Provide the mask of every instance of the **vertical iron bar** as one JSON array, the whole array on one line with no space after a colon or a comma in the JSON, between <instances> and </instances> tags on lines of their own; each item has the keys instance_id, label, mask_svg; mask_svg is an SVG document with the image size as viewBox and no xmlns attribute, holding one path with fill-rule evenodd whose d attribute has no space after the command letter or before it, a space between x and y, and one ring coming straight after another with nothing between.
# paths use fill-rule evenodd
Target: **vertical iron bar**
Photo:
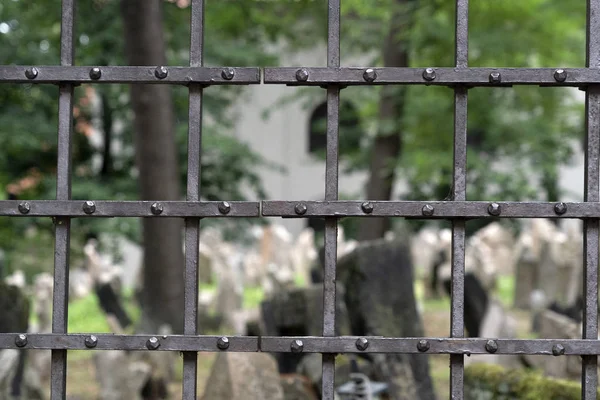
<instances>
[{"instance_id":1,"label":"vertical iron bar","mask_svg":"<svg viewBox=\"0 0 600 400\"><path fill-rule=\"evenodd\" d=\"M200 218L186 218L185 223L185 266L184 309L184 335L196 335L198 327L198 293L199 277L198 273L199 253L199 240ZM189 88L188 154L187 179L187 201L200 201L200 174L202 123L202 103L203 87L198 84L191 84ZM204 0L193 0L191 14L190 67L199 67L203 66L204 12ZM197 352L183 352L183 363L182 400L195 400L197 396Z\"/></svg>"},{"instance_id":2,"label":"vertical iron bar","mask_svg":"<svg viewBox=\"0 0 600 400\"><path fill-rule=\"evenodd\" d=\"M599 241L599 219L585 219L584 224L584 286L585 302L583 330L583 339L598 339L598 273ZM587 87L585 107L586 115L586 144L584 190L584 202L597 202L600 198L599 188L600 184L599 168L600 150L600 87L596 85L591 85ZM587 22L586 36L587 40L586 57L586 68L600 68L600 37L598 33L600 26L600 0L587 0ZM582 399L587 400L596 399L598 382L597 369L597 355L582 356Z\"/></svg>"},{"instance_id":3,"label":"vertical iron bar","mask_svg":"<svg viewBox=\"0 0 600 400\"><path fill-rule=\"evenodd\" d=\"M465 267L465 220L458 220L454 219L452 225L452 256L451 309L451 337L464 337L464 289ZM467 108L468 92L464 86L455 87L454 134L453 182L453 201L466 201L467 125ZM457 68L467 68L468 64L468 0L456 0L456 7L455 60ZM450 399L464 399L464 355L450 355Z\"/></svg>"},{"instance_id":4,"label":"vertical iron bar","mask_svg":"<svg viewBox=\"0 0 600 400\"><path fill-rule=\"evenodd\" d=\"M338 231L337 218L326 218L324 243L325 249L323 291L323 336L335 336L336 320L336 279L337 257L337 235ZM327 86L327 144L326 151L325 200L338 200L338 172L339 108L340 86ZM340 0L328 0L328 34L327 67L340 67ZM324 353L322 357L322 400L334 400L335 361L335 354Z\"/></svg>"},{"instance_id":5,"label":"vertical iron bar","mask_svg":"<svg viewBox=\"0 0 600 400\"><path fill-rule=\"evenodd\" d=\"M62 334L67 333L68 327L68 297L69 275L70 233L70 217L55 218L55 244L52 323L52 332ZM73 96L74 86L70 84L59 84L58 130L56 200L69 200L71 196L71 148L73 104ZM75 0L62 0L61 23L61 66L72 66L74 58L74 28ZM53 350L51 357L51 396L52 400L66 399L67 350Z\"/></svg>"}]
</instances>

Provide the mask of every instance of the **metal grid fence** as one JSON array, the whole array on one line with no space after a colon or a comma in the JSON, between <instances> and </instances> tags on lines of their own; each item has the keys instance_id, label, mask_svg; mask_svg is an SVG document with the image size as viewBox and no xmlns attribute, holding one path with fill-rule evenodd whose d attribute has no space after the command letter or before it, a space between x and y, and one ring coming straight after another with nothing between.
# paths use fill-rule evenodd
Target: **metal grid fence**
<instances>
[{"instance_id":1,"label":"metal grid fence","mask_svg":"<svg viewBox=\"0 0 600 400\"><path fill-rule=\"evenodd\" d=\"M199 176L200 172L202 100L204 86L224 84L260 84L260 71L256 68L203 68L204 0L192 0L190 67L73 67L75 0L62 0L61 66L0 66L0 83L50 83L59 85L57 195L54 201L0 201L0 216L27 216L54 217L56 232L52 334L0 334L0 349L52 349L51 399L66 398L67 350L135 350L184 352L182 398L196 400L197 352L290 352L323 353L322 389L323 399L334 398L335 355L339 353L406 353L449 354L451 362L451 399L463 399L464 355L489 354L581 355L582 361L582 399L596 399L597 383L597 357L600 352L598 336L598 274L600 199L599 186L600 130L600 0L587 0L587 68L571 69L539 68L468 68L468 0L456 0L456 68L340 68L340 0L328 0L328 47L326 68L265 68L264 84L317 85L327 89L327 135L325 201L201 202ZM323 334L319 337L217 337L197 335L198 257L199 223L202 217L261 217L322 217L326 219L325 242ZM464 338L464 303L465 225L466 218L579 218L584 220L585 307L583 337L579 340L533 340ZM452 281L451 330L449 338L360 338L362 346L357 346L357 337L335 337L337 221L342 216L443 218L452 220ZM582 203L466 202L467 94L470 87L518 84L580 87L586 90L585 197ZM152 83L185 85L189 87L189 123L187 201L161 202L162 208L151 201L71 201L71 162L73 87L81 83ZM185 217L185 281L184 334L168 336L67 334L68 277L71 217ZM445 85L453 88L455 95L453 200L440 202L402 201L338 201L338 138L340 89L348 85L381 85L385 84Z\"/></svg>"}]
</instances>

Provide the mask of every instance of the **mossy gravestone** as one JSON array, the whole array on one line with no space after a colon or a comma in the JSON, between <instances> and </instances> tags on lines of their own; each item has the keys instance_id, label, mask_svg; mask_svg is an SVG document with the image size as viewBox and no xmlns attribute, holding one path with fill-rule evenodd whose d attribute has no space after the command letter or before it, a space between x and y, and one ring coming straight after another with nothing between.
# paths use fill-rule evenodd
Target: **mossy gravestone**
<instances>
[{"instance_id":1,"label":"mossy gravestone","mask_svg":"<svg viewBox=\"0 0 600 400\"><path fill-rule=\"evenodd\" d=\"M338 261L338 280L345 288L344 296L352 335L361 336L409 337L423 337L422 322L417 310L413 287L414 279L408 240L388 241L384 239L363 243L351 253ZM428 356L420 354L369 354L374 364L377 380L387 382L390 386L390 397L394 400L427 400L436 399L429 371Z\"/></svg>"},{"instance_id":2,"label":"mossy gravestone","mask_svg":"<svg viewBox=\"0 0 600 400\"><path fill-rule=\"evenodd\" d=\"M497 365L476 364L465 368L464 387L465 400L476 400L487 399L491 400L504 399L527 400L579 400L581 396L581 384L577 381L562 380L543 376L539 373L522 369L506 369Z\"/></svg>"}]
</instances>

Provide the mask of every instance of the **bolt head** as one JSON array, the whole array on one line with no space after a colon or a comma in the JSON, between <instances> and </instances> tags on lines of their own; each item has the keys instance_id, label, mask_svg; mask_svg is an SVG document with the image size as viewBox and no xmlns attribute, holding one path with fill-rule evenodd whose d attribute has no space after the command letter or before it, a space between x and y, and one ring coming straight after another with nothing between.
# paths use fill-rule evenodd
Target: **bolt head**
<instances>
[{"instance_id":1,"label":"bolt head","mask_svg":"<svg viewBox=\"0 0 600 400\"><path fill-rule=\"evenodd\" d=\"M30 204L27 202L21 202L18 206L19 212L22 214L28 214L30 211Z\"/></svg>"},{"instance_id":2,"label":"bolt head","mask_svg":"<svg viewBox=\"0 0 600 400\"><path fill-rule=\"evenodd\" d=\"M228 214L231 210L231 206L229 202L224 201L220 203L219 202L218 208L220 213L223 214Z\"/></svg>"},{"instance_id":3,"label":"bolt head","mask_svg":"<svg viewBox=\"0 0 600 400\"><path fill-rule=\"evenodd\" d=\"M157 215L163 214L162 213L164 209L162 204L158 202L156 202L151 205L151 210L152 214Z\"/></svg>"},{"instance_id":4,"label":"bolt head","mask_svg":"<svg viewBox=\"0 0 600 400\"><path fill-rule=\"evenodd\" d=\"M365 351L368 348L369 344L368 340L365 338L358 338L356 342L356 348L361 351Z\"/></svg>"},{"instance_id":5,"label":"bolt head","mask_svg":"<svg viewBox=\"0 0 600 400\"><path fill-rule=\"evenodd\" d=\"M146 343L146 347L150 350L156 350L160 345L159 339L155 337L151 337Z\"/></svg>"},{"instance_id":6,"label":"bolt head","mask_svg":"<svg viewBox=\"0 0 600 400\"><path fill-rule=\"evenodd\" d=\"M369 202L363 202L361 206L362 211L367 214L369 214L373 212L374 208L373 203Z\"/></svg>"},{"instance_id":7,"label":"bolt head","mask_svg":"<svg viewBox=\"0 0 600 400\"><path fill-rule=\"evenodd\" d=\"M488 207L488 213L493 216L499 216L501 212L501 208L499 204L497 203L491 203Z\"/></svg>"},{"instance_id":8,"label":"bolt head","mask_svg":"<svg viewBox=\"0 0 600 400\"><path fill-rule=\"evenodd\" d=\"M298 215L304 215L307 211L307 206L304 204L300 203L295 205L295 213Z\"/></svg>"},{"instance_id":9,"label":"bolt head","mask_svg":"<svg viewBox=\"0 0 600 400\"><path fill-rule=\"evenodd\" d=\"M27 335L25 334L18 334L15 339L15 343L17 347L24 347L26 346L28 341L27 339Z\"/></svg>"},{"instance_id":10,"label":"bolt head","mask_svg":"<svg viewBox=\"0 0 600 400\"><path fill-rule=\"evenodd\" d=\"M425 352L429 350L430 346L430 343L426 340L423 339L419 341L417 345L417 349L421 352Z\"/></svg>"},{"instance_id":11,"label":"bolt head","mask_svg":"<svg viewBox=\"0 0 600 400\"><path fill-rule=\"evenodd\" d=\"M92 80L97 80L101 78L101 69L97 67L95 67L90 70L89 75Z\"/></svg>"},{"instance_id":12,"label":"bolt head","mask_svg":"<svg viewBox=\"0 0 600 400\"><path fill-rule=\"evenodd\" d=\"M166 78L168 74L168 70L167 68L163 66L160 66L155 69L155 74L156 78L160 79L164 79Z\"/></svg>"},{"instance_id":13,"label":"bolt head","mask_svg":"<svg viewBox=\"0 0 600 400\"><path fill-rule=\"evenodd\" d=\"M557 69L554 73L554 79L558 82L563 82L566 80L567 76L567 72L563 69Z\"/></svg>"},{"instance_id":14,"label":"bolt head","mask_svg":"<svg viewBox=\"0 0 600 400\"><path fill-rule=\"evenodd\" d=\"M489 82L492 83L500 83L501 81L501 76L499 72L491 72L489 76Z\"/></svg>"},{"instance_id":15,"label":"bolt head","mask_svg":"<svg viewBox=\"0 0 600 400\"><path fill-rule=\"evenodd\" d=\"M560 344L557 344L553 346L552 351L553 355L556 356L564 355L565 351L565 350L564 346Z\"/></svg>"},{"instance_id":16,"label":"bolt head","mask_svg":"<svg viewBox=\"0 0 600 400\"><path fill-rule=\"evenodd\" d=\"M554 210L556 214L561 215L565 214L567 210L567 206L565 203L561 202L554 204Z\"/></svg>"},{"instance_id":17,"label":"bolt head","mask_svg":"<svg viewBox=\"0 0 600 400\"><path fill-rule=\"evenodd\" d=\"M298 339L294 340L293 340L291 344L291 351L294 353L299 353L303 351L303 349L304 345L302 341Z\"/></svg>"},{"instance_id":18,"label":"bolt head","mask_svg":"<svg viewBox=\"0 0 600 400\"><path fill-rule=\"evenodd\" d=\"M94 348L97 346L98 340L96 336L92 335L91 335L85 338L85 346L88 348Z\"/></svg>"},{"instance_id":19,"label":"bolt head","mask_svg":"<svg viewBox=\"0 0 600 400\"><path fill-rule=\"evenodd\" d=\"M86 201L83 206L83 211L87 214L92 214L95 212L96 208L95 203L92 201Z\"/></svg>"},{"instance_id":20,"label":"bolt head","mask_svg":"<svg viewBox=\"0 0 600 400\"><path fill-rule=\"evenodd\" d=\"M221 350L225 350L229 348L229 339L226 337L222 337L218 339L217 343L217 347Z\"/></svg>"},{"instance_id":21,"label":"bolt head","mask_svg":"<svg viewBox=\"0 0 600 400\"><path fill-rule=\"evenodd\" d=\"M422 214L425 216L432 216L434 213L434 207L428 204L422 208Z\"/></svg>"},{"instance_id":22,"label":"bolt head","mask_svg":"<svg viewBox=\"0 0 600 400\"><path fill-rule=\"evenodd\" d=\"M486 351L490 353L494 353L498 350L498 346L496 341L494 340L488 340L486 343L485 347Z\"/></svg>"},{"instance_id":23,"label":"bolt head","mask_svg":"<svg viewBox=\"0 0 600 400\"><path fill-rule=\"evenodd\" d=\"M304 82L308 80L309 76L309 75L308 71L304 68L300 69L296 72L296 79L299 81Z\"/></svg>"},{"instance_id":24,"label":"bolt head","mask_svg":"<svg viewBox=\"0 0 600 400\"><path fill-rule=\"evenodd\" d=\"M25 74L26 78L31 80L35 79L38 75L38 69L34 67L29 67L31 68L26 69Z\"/></svg>"},{"instance_id":25,"label":"bolt head","mask_svg":"<svg viewBox=\"0 0 600 400\"><path fill-rule=\"evenodd\" d=\"M426 68L423 73L423 78L428 81L432 81L436 78L436 74L434 69L432 68Z\"/></svg>"},{"instance_id":26,"label":"bolt head","mask_svg":"<svg viewBox=\"0 0 600 400\"><path fill-rule=\"evenodd\" d=\"M227 67L228 68L224 68L221 73L222 78L226 80L231 80L234 78L235 72L233 68Z\"/></svg>"},{"instance_id":27,"label":"bolt head","mask_svg":"<svg viewBox=\"0 0 600 400\"><path fill-rule=\"evenodd\" d=\"M366 69L363 74L363 77L366 82L372 82L376 80L377 76L377 74L375 70L371 68L367 69Z\"/></svg>"}]
</instances>

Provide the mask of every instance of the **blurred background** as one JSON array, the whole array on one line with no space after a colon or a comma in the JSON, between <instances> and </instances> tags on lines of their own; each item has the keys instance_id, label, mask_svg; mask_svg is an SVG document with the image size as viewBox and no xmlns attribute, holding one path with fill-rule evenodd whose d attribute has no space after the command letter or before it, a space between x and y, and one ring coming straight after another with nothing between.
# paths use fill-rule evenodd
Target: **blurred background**
<instances>
[{"instance_id":1,"label":"blurred background","mask_svg":"<svg viewBox=\"0 0 600 400\"><path fill-rule=\"evenodd\" d=\"M204 90L201 185L202 200L320 200L325 197L326 93L321 87L297 88L281 85L213 86ZM574 88L519 86L469 89L467 200L546 201L583 201L584 92ZM75 200L184 200L187 168L188 88L162 85L82 85L75 88L72 193ZM69 332L181 332L183 324L183 220L95 219L72 220L71 239ZM445 87L405 86L351 87L341 90L340 121L340 199L405 200L448 200L452 179L454 91ZM290 334L287 320L265 328L265 305L289 291L305 291L318 286L324 226L322 219L204 219L201 224L201 333ZM487 219L466 224L474 274L483 295L472 300L484 308L472 321L478 334L494 297L504 314L516 321L514 337L545 337L538 318L543 308L570 317L576 332L580 319L582 233L576 223L493 221ZM326 66L327 1L205 1L205 66L265 67L270 66ZM586 3L551 0L506 0L499 2L471 2L469 10L469 67L585 67ZM434 0L342 0L341 66L454 67L454 2ZM75 66L147 65L189 66L190 0L93 0L77 2ZM58 87L38 84L1 84L0 95L0 199L54 199L56 190ZM340 220L340 258L384 238L406 253L414 272L414 306L423 336L449 335L449 299L445 290L449 223L369 218ZM50 218L3 218L0 227L0 277L23 292L28 331L50 332L54 229ZM6 0L0 3L0 65L58 65L60 61L60 4L55 1ZM113 398L101 389L120 385L98 371L136 361L148 366L133 390L142 398L163 398L167 395L148 383L160 381L174 399L180 396L181 362L132 360L117 351L114 359L93 359L92 353L69 352L68 390L72 399ZM429 357L431 396L448 397L448 357ZM38 350L32 359L38 383L25 398L48 398L49 354ZM318 384L294 361L277 360L277 373L295 374L318 397ZM211 372L215 355L200 354L200 394ZM386 384L388 398L397 398L389 376L363 373ZM540 277L540 270L551 264L558 271L550 284ZM579 376L545 371L546 375L577 380ZM520 361L523 367L543 369L533 361ZM561 280L569 283L559 296L557 286ZM525 275L529 286L516 288ZM356 359L346 364L360 371ZM363 335L352 327L347 334ZM521 265L535 265L523 272Z\"/></svg>"}]
</instances>

